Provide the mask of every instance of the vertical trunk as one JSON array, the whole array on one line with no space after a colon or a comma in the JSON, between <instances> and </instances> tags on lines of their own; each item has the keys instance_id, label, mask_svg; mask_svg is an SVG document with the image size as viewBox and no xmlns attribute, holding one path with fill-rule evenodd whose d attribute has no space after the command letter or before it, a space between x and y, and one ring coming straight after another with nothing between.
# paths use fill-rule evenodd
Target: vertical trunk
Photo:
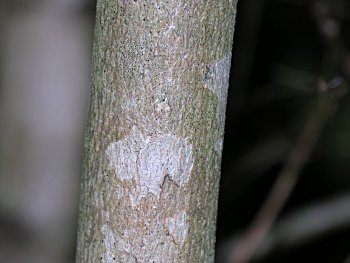
<instances>
[{"instance_id":1,"label":"vertical trunk","mask_svg":"<svg viewBox=\"0 0 350 263\"><path fill-rule=\"evenodd\" d=\"M97 6L97 14L93 60L91 100L85 147L85 168L82 185L77 251L77 262L212 262L214 258L215 231L218 191L227 93L236 6L236 0L219 0L215 1L195 0L146 1L140 0L99 0Z\"/></svg>"}]
</instances>

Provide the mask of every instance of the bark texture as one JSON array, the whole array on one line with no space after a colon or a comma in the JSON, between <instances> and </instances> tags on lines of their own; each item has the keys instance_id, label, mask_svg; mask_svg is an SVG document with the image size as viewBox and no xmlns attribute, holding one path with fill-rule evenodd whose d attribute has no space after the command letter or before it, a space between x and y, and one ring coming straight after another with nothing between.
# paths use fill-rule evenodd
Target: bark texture
<instances>
[{"instance_id":1,"label":"bark texture","mask_svg":"<svg viewBox=\"0 0 350 263\"><path fill-rule=\"evenodd\" d=\"M77 262L213 262L218 191L223 140L226 102L237 0L163 0L99 0L97 6L97 12L93 58L91 101L86 135L84 172L82 183L77 249Z\"/></svg>"}]
</instances>

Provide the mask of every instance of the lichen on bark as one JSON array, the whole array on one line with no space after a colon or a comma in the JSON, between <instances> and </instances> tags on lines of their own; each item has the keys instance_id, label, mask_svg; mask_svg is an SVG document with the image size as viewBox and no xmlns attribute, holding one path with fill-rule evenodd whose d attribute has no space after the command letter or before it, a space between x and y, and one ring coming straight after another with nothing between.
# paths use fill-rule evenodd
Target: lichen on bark
<instances>
[{"instance_id":1,"label":"lichen on bark","mask_svg":"<svg viewBox=\"0 0 350 263\"><path fill-rule=\"evenodd\" d=\"M100 0L98 4L93 55L91 98L85 145L84 175L82 179L81 198L77 248L77 262L214 262L215 229L218 191L226 102L236 8L236 1L222 0L215 1L197 0L162 1L150 0Z\"/></svg>"}]
</instances>

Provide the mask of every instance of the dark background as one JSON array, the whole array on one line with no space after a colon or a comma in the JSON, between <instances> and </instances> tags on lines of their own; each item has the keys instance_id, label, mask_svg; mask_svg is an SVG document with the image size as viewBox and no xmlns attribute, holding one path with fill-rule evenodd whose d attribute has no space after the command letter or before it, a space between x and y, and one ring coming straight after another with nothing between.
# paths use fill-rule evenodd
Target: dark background
<instances>
[{"instance_id":1,"label":"dark background","mask_svg":"<svg viewBox=\"0 0 350 263\"><path fill-rule=\"evenodd\" d=\"M79 191L83 130L89 92L89 74L95 2L88 0L63 0L9 1L2 1L0 12L0 244L0 262L73 262ZM316 107L320 80L328 82L341 79L340 88L346 88L350 71L349 34L350 2L343 0L239 0L229 90L217 229L217 262L226 262L242 234L253 219L283 167L291 149ZM324 128L319 131L320 138L302 171L296 186L277 220L256 253L254 262L344 262L350 252L350 136L350 105L348 96L344 96L338 103L337 111Z\"/></svg>"}]
</instances>

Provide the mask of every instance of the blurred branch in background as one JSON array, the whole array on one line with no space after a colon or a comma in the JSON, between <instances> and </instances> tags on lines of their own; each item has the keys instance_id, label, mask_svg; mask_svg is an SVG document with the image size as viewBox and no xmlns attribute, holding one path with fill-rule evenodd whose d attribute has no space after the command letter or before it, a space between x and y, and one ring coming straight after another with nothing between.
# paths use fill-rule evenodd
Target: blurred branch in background
<instances>
[{"instance_id":1,"label":"blurred branch in background","mask_svg":"<svg viewBox=\"0 0 350 263\"><path fill-rule=\"evenodd\" d=\"M265 236L272 226L280 212L284 206L294 188L303 167L307 161L314 147L322 133L325 126L329 118L335 111L337 107L338 100L337 96L341 97L345 95L345 91L341 92L337 95L338 91L334 92L333 89L342 89L338 87L344 83L341 81L337 82L338 86L334 86L335 79L328 83L324 81L320 81L319 88L320 93L317 106L310 119L306 124L295 145L292 149L284 167L278 176L266 200L257 214L247 232L238 243L233 251L232 258L227 262L238 263L242 263L249 262L261 244Z\"/></svg>"},{"instance_id":2,"label":"blurred branch in background","mask_svg":"<svg viewBox=\"0 0 350 263\"><path fill-rule=\"evenodd\" d=\"M17 262L49 262L56 263L73 262L75 231L80 172L83 127L89 83L90 53L93 13L88 13L86 7L88 3L84 0L62 0L12 1L8 0L1 3L7 13L2 19L1 72L0 76L1 90L0 104L1 112L0 185L0 262L10 263Z\"/></svg>"},{"instance_id":3,"label":"blurred branch in background","mask_svg":"<svg viewBox=\"0 0 350 263\"><path fill-rule=\"evenodd\" d=\"M295 211L289 213L284 216L274 225L269 233L265 237L259 248L254 256L254 262L260 262L269 258L269 256L277 251L290 250L316 240L331 233L336 233L350 227L350 210L348 209L350 205L350 194L343 194L341 195L332 197L326 200L322 200L318 203L299 208ZM236 246L241 236L242 235L236 235L226 241L224 246L220 247L218 254L222 257L218 259L218 262L225 262L226 260L232 252L232 247Z\"/></svg>"},{"instance_id":4,"label":"blurred branch in background","mask_svg":"<svg viewBox=\"0 0 350 263\"><path fill-rule=\"evenodd\" d=\"M319 138L327 128L328 120L334 113L338 107L338 100L347 93L349 76L344 65L348 65L346 45L342 41L340 34L342 30L342 20L345 18L344 11L349 9L345 7L345 1L329 1L318 0L311 2L311 12L316 23L319 33L325 44L318 83L313 85L318 89L318 104L311 115L311 117L306 123L294 146L292 148L266 199L254 218L246 233L227 250L226 258L221 262L240 263L250 262L255 255L260 248L266 246L266 236L284 207L290 196L300 175L302 169L309 160L310 155L314 148ZM300 72L288 78L278 73L280 85L286 86L287 82L294 82L301 75ZM261 94L258 98L256 106L261 107L262 103L270 96ZM260 153L255 152L246 156L250 156L249 160L255 159L255 162L261 158ZM302 4L297 1L288 1L291 3L296 3L303 8L309 8L310 6L305 2ZM270 163L273 158L266 152L269 157L264 158L264 163ZM328 211L322 211L325 213L332 213L334 208L327 205ZM281 141L279 143L279 150L283 149ZM304 87L311 83L300 83ZM327 223L337 225L337 221ZM276 162L280 162L279 158L274 158ZM243 163L239 163L236 167L241 167ZM284 66L284 70L290 68L289 66ZM331 220L338 217L327 217ZM306 230L304 237L306 237L308 232ZM339 207L344 210L344 205ZM338 215L344 215L344 213L338 213ZM229 248L228 244L223 247ZM296 82L291 85L296 86ZM269 92L274 92L271 88ZM266 90L262 91L266 94ZM269 149L268 145L265 149ZM265 161L270 157L269 161ZM310 226L310 230L314 229ZM303 240L299 240L301 244ZM335 202L334 205L339 204Z\"/></svg>"}]
</instances>

